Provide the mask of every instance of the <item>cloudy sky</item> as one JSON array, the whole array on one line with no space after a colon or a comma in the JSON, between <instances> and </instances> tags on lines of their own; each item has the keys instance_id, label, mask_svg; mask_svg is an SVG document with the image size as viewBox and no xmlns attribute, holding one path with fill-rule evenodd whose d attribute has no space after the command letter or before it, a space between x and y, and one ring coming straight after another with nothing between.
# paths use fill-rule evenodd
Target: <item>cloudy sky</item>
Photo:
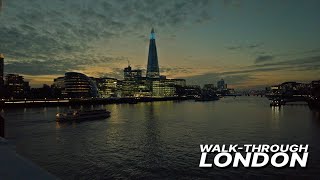
<instances>
[{"instance_id":1,"label":"cloudy sky","mask_svg":"<svg viewBox=\"0 0 320 180\"><path fill-rule=\"evenodd\" d=\"M162 75L166 75L170 78L186 78L188 84L195 84L214 83L221 78L225 79L230 86L237 88L255 88L287 81L307 81L319 79L320 65L320 1L316 0L280 0L251 1L241 0L111 0L0 0L0 53L5 54L5 73L18 73L24 75L33 87L46 83L51 84L54 77L61 76L68 71L82 72L90 76L122 78L122 69L129 63L135 68L146 69L148 46L148 39L151 28L154 27L156 32L159 61Z\"/></svg>"}]
</instances>

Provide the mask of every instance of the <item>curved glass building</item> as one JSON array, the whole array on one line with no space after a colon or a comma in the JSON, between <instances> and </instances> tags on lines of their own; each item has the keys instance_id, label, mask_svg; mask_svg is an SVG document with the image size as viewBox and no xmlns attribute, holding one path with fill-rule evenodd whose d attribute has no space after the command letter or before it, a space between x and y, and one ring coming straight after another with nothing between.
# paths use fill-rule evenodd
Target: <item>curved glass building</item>
<instances>
[{"instance_id":1,"label":"curved glass building","mask_svg":"<svg viewBox=\"0 0 320 180\"><path fill-rule=\"evenodd\" d=\"M75 98L81 98L96 97L98 96L98 92L96 84L87 76L81 73L73 72L69 72L65 73L64 81L65 89L65 93L66 93L68 97Z\"/></svg>"}]
</instances>

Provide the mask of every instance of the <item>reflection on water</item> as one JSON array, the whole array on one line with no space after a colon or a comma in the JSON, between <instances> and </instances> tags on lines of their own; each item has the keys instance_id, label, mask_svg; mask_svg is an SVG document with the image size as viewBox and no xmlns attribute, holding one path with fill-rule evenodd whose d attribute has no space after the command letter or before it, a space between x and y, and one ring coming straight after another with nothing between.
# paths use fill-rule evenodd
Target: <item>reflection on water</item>
<instances>
[{"instance_id":1,"label":"reflection on water","mask_svg":"<svg viewBox=\"0 0 320 180\"><path fill-rule=\"evenodd\" d=\"M312 114L314 118L315 119L319 119L320 121L320 112L314 111Z\"/></svg>"},{"instance_id":2,"label":"reflection on water","mask_svg":"<svg viewBox=\"0 0 320 180\"><path fill-rule=\"evenodd\" d=\"M277 128L278 130L279 126L280 114L281 107L279 106L273 106L271 107L272 115L272 122L271 120L273 128Z\"/></svg>"},{"instance_id":3,"label":"reflection on water","mask_svg":"<svg viewBox=\"0 0 320 180\"><path fill-rule=\"evenodd\" d=\"M319 113L310 111L307 106L292 106L270 107L267 99L255 97L239 97L235 98L224 98L218 101L205 103L189 101L177 102L170 101L166 102L141 103L135 104L121 104L68 107L58 107L9 109L2 112L6 119L7 137L16 144L18 152L34 161L52 173L63 179L72 179L79 177L87 179L126 178L177 178L182 177L191 179L198 178L247 178L253 176L257 178L264 177L287 178L311 175L311 178L320 176L320 158L317 152L320 151L320 142L316 139L320 138L320 122ZM198 169L200 154L199 143L214 144L233 144L256 143L272 144L277 143L308 143L311 150L308 167L304 169L300 168L293 169L285 168L280 170L269 167L256 170L242 168L234 169ZM105 108L111 112L111 117L103 120L95 120L78 123L55 123L55 114L76 108L87 109L96 109Z\"/></svg>"},{"instance_id":4,"label":"reflection on water","mask_svg":"<svg viewBox=\"0 0 320 180\"><path fill-rule=\"evenodd\" d=\"M320 126L320 111L313 111L312 114L312 118L315 123L319 126Z\"/></svg>"},{"instance_id":5,"label":"reflection on water","mask_svg":"<svg viewBox=\"0 0 320 180\"><path fill-rule=\"evenodd\" d=\"M61 128L61 124L63 123L56 122L56 129L60 129Z\"/></svg>"}]
</instances>

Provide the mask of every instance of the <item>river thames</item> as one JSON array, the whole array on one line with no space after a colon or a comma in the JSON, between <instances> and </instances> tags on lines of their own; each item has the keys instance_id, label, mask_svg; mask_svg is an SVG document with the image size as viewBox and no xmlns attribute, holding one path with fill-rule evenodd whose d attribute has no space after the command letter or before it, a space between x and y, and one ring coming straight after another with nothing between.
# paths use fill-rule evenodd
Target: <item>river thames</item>
<instances>
[{"instance_id":1,"label":"river thames","mask_svg":"<svg viewBox=\"0 0 320 180\"><path fill-rule=\"evenodd\" d=\"M6 138L15 146L18 153L31 160L59 178L64 179L78 179L139 178L159 179L184 178L188 179L205 178L227 179L231 178L280 179L297 179L306 178L312 179L320 176L320 120L319 113L310 111L307 105L294 105L278 107L270 107L268 99L260 97L227 97L214 102L174 101L131 104L117 104L89 107L87 108L99 108L104 107L111 112L111 117L103 120L86 121L79 123L55 123L55 113L65 111L68 107L27 108L2 110L2 114L6 120ZM201 154L199 144L274 144L309 144L309 155L307 168L296 167L276 169L270 166L258 169L252 168L198 168Z\"/></svg>"}]
</instances>

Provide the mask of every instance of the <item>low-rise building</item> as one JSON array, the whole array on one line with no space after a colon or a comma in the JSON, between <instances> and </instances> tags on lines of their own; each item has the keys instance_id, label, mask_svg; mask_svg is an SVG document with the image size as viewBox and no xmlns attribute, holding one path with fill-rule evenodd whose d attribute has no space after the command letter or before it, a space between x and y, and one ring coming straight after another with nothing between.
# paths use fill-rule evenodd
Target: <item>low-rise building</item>
<instances>
[{"instance_id":1,"label":"low-rise building","mask_svg":"<svg viewBox=\"0 0 320 180\"><path fill-rule=\"evenodd\" d=\"M26 97L30 90L29 82L25 81L23 76L21 76L17 74L7 74L5 78L5 87L8 91L9 92L11 97L16 98L22 98Z\"/></svg>"},{"instance_id":2,"label":"low-rise building","mask_svg":"<svg viewBox=\"0 0 320 180\"><path fill-rule=\"evenodd\" d=\"M171 81L163 80L155 80L153 81L152 82L152 96L157 97L171 97L175 96L176 92L176 88L175 87Z\"/></svg>"},{"instance_id":3,"label":"low-rise building","mask_svg":"<svg viewBox=\"0 0 320 180\"><path fill-rule=\"evenodd\" d=\"M100 97L104 98L115 97L116 97L117 90L118 80L114 78L96 78L96 82L98 90Z\"/></svg>"}]
</instances>

